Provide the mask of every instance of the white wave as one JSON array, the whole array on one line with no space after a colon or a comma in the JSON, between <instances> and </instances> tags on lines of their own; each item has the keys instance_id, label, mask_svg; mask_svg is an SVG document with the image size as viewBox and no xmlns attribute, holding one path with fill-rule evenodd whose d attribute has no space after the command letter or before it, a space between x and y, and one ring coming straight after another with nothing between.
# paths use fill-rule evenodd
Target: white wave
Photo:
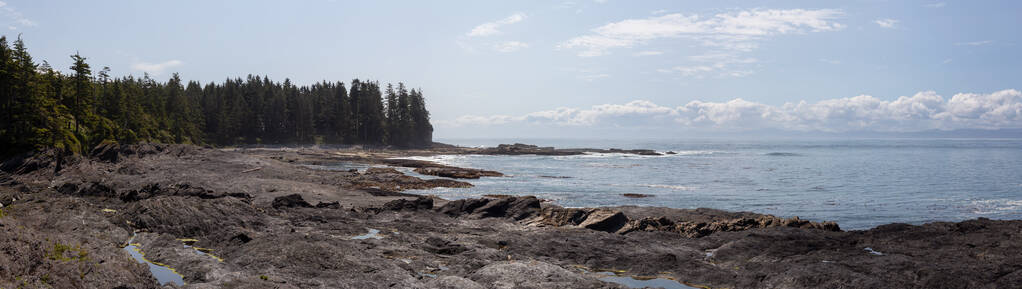
<instances>
[{"instance_id":1,"label":"white wave","mask_svg":"<svg viewBox=\"0 0 1022 289\"><path fill-rule=\"evenodd\" d=\"M605 158L618 158L638 156L633 154L617 153L609 153L589 152L585 152L582 154L574 155L556 156L552 158L559 160L584 159Z\"/></svg>"},{"instance_id":2,"label":"white wave","mask_svg":"<svg viewBox=\"0 0 1022 289\"><path fill-rule=\"evenodd\" d=\"M642 166L639 164L620 164L600 163L596 163L590 162L592 163L586 163L583 165L588 167L607 168L629 168Z\"/></svg>"},{"instance_id":3,"label":"white wave","mask_svg":"<svg viewBox=\"0 0 1022 289\"><path fill-rule=\"evenodd\" d=\"M684 150L680 151L673 151L676 155L681 156L705 156L719 154L728 154L729 152L718 151L706 150Z\"/></svg>"},{"instance_id":4,"label":"white wave","mask_svg":"<svg viewBox=\"0 0 1022 289\"><path fill-rule=\"evenodd\" d=\"M637 186L652 188L658 188L669 189L679 191L691 191L695 189L695 188L687 186L675 185L653 184L641 184Z\"/></svg>"},{"instance_id":5,"label":"white wave","mask_svg":"<svg viewBox=\"0 0 1022 289\"><path fill-rule=\"evenodd\" d=\"M1015 212L1022 211L1022 200L1000 199L990 199L986 200L976 200L971 202L971 207L973 213L980 214L996 214L1015 211Z\"/></svg>"},{"instance_id":6,"label":"white wave","mask_svg":"<svg viewBox=\"0 0 1022 289\"><path fill-rule=\"evenodd\" d=\"M467 155L434 155L432 156L416 156L400 157L390 158L393 159L404 159L411 160L428 161L446 165L451 165L456 162L467 158Z\"/></svg>"}]
</instances>

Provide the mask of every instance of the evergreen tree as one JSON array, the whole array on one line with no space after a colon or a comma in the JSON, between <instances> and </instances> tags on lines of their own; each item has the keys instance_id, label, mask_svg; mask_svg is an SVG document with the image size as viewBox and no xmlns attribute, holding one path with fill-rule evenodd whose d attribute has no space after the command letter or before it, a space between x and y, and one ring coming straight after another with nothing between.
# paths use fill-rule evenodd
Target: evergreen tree
<instances>
[{"instance_id":1,"label":"evergreen tree","mask_svg":"<svg viewBox=\"0 0 1022 289\"><path fill-rule=\"evenodd\" d=\"M88 105L87 100L91 99L92 88L91 71L90 66L85 62L86 58L77 53L71 57L74 62L70 68L74 73L72 77L73 97L73 104L71 107L71 113L75 119L74 124L74 133L81 136L80 127L83 122L83 120L87 118L86 114Z\"/></svg>"},{"instance_id":2,"label":"evergreen tree","mask_svg":"<svg viewBox=\"0 0 1022 289\"><path fill-rule=\"evenodd\" d=\"M227 145L254 143L352 143L376 145L421 146L430 145L432 131L421 90L408 90L403 83L389 84L382 93L379 82L353 79L348 87L342 82L321 82L299 87L286 78L282 83L251 75L203 85L197 82L184 82L176 72L165 82L156 81L146 73L140 78L131 77L113 78L108 67L101 69L94 79L86 58L76 53L68 75L55 70L45 61L36 65L20 37L10 46L5 35L0 37L0 157L47 147L63 148L71 152L84 152L102 142L134 143L139 141Z\"/></svg>"}]
</instances>

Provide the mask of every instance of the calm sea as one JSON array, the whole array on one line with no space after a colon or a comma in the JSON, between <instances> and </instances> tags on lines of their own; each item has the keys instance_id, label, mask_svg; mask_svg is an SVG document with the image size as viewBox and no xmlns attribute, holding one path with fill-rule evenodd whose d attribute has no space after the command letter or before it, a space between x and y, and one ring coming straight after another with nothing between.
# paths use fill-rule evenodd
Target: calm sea
<instances>
[{"instance_id":1,"label":"calm sea","mask_svg":"<svg viewBox=\"0 0 1022 289\"><path fill-rule=\"evenodd\" d=\"M432 194L451 199L475 197L485 194L533 195L552 200L561 206L576 207L631 205L694 208L702 207L770 214L786 217L796 216L816 221L836 221L845 229L865 229L892 222L918 224L935 221L957 221L980 217L996 219L1022 219L1022 140L979 139L739 140L658 140L642 141L525 139L518 142L557 147L644 148L678 153L664 156L641 156L617 154L594 154L575 156L483 156L479 155L435 156L427 159L451 165L501 171L509 176L471 180L475 188L413 191L422 194ZM443 139L437 141L466 146L492 146L516 141L495 139ZM624 193L650 194L654 197L637 199L622 197Z\"/></svg>"}]
</instances>

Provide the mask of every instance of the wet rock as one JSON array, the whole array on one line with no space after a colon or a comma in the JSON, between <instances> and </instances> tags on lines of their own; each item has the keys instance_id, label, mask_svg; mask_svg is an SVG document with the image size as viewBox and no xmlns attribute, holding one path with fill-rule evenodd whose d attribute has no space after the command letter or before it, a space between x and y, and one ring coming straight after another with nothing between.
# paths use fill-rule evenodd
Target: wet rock
<instances>
[{"instance_id":1,"label":"wet rock","mask_svg":"<svg viewBox=\"0 0 1022 289\"><path fill-rule=\"evenodd\" d=\"M167 186L156 183L150 183L137 190L127 190L117 194L118 198L124 202L134 202L158 196L190 196L205 199L213 199L227 197L233 197L246 200L251 199L251 196L245 193L235 192L237 193L216 192L188 184L175 184Z\"/></svg>"},{"instance_id":2,"label":"wet rock","mask_svg":"<svg viewBox=\"0 0 1022 289\"><path fill-rule=\"evenodd\" d=\"M596 209L589 213L583 222L579 226L583 228L600 231L609 232L616 232L625 226L628 222L628 218L620 212L616 211L601 209Z\"/></svg>"},{"instance_id":3,"label":"wet rock","mask_svg":"<svg viewBox=\"0 0 1022 289\"><path fill-rule=\"evenodd\" d=\"M621 195L628 198L645 198L654 197L654 195L647 194L633 193L625 193Z\"/></svg>"},{"instance_id":4,"label":"wet rock","mask_svg":"<svg viewBox=\"0 0 1022 289\"><path fill-rule=\"evenodd\" d=\"M572 208L567 208L554 207L543 209L537 219L532 221L533 224L552 226L567 226L565 225L575 226L580 224L585 220L589 213L588 210Z\"/></svg>"},{"instance_id":5,"label":"wet rock","mask_svg":"<svg viewBox=\"0 0 1022 289\"><path fill-rule=\"evenodd\" d=\"M100 144L93 148L89 154L94 158L102 161L114 163L118 162L120 156L121 146L115 143L105 143Z\"/></svg>"},{"instance_id":6,"label":"wet rock","mask_svg":"<svg viewBox=\"0 0 1022 289\"><path fill-rule=\"evenodd\" d=\"M484 206L490 202L486 199L462 199L460 200L451 201L436 209L437 211L449 216L456 217L473 213L477 209Z\"/></svg>"},{"instance_id":7,"label":"wet rock","mask_svg":"<svg viewBox=\"0 0 1022 289\"><path fill-rule=\"evenodd\" d=\"M426 197L420 197L413 200L401 199L388 202L383 206L382 210L395 211L401 211L406 210L410 211L427 210L431 210L433 207L433 199Z\"/></svg>"},{"instance_id":8,"label":"wet rock","mask_svg":"<svg viewBox=\"0 0 1022 289\"><path fill-rule=\"evenodd\" d=\"M435 179L425 180L415 177L406 175L393 168L374 168L368 169L364 172L355 176L352 182L356 187L368 190L379 190L391 192L398 192L403 190L420 189L428 189L440 187L467 188L473 186L469 183L447 179Z\"/></svg>"},{"instance_id":9,"label":"wet rock","mask_svg":"<svg viewBox=\"0 0 1022 289\"><path fill-rule=\"evenodd\" d=\"M868 230L843 232L833 223L709 209L677 209L650 207L562 208L528 197L504 196L454 201L430 210L413 197L391 205L403 211L397 214L367 214L363 208L380 208L405 186L426 185L425 181L404 177L389 170L374 170L370 173L327 172L267 159L299 159L298 163L334 163L335 150L300 155L292 148L240 151L199 149L197 156L169 146L160 151L154 145L152 157L125 157L123 150L116 164L98 160L70 163L56 179L44 169L21 175L0 173L0 201L7 216L0 218L0 288L17 288L16 277L33 287L49 287L41 282L45 275L49 286L76 288L112 288L122 285L138 288L160 288L144 266L125 256L122 246L135 230L148 258L177 269L191 288L621 288L601 281L595 271L620 271L622 275L672 278L696 287L727 288L1015 288L1021 281L1022 221L981 219L920 225L890 224ZM351 205L353 210L312 209L281 211L272 209L271 202L281 191L317 193L318 206ZM613 235L599 231L620 223L619 211L629 221ZM350 240L367 231L378 231L382 239ZM379 188L381 196L357 189L361 183ZM263 167L258 176L238 173L254 166ZM190 244L208 251L182 247L181 238L195 238ZM78 258L78 246L88 252L89 262ZM199 252L220 256L222 262ZM863 248L884 253L876 256Z\"/></svg>"},{"instance_id":10,"label":"wet rock","mask_svg":"<svg viewBox=\"0 0 1022 289\"><path fill-rule=\"evenodd\" d=\"M117 192L112 188L104 184L97 182L87 182L80 185L72 183L65 183L57 187L56 190L61 193L67 195L94 197L118 197Z\"/></svg>"},{"instance_id":11,"label":"wet rock","mask_svg":"<svg viewBox=\"0 0 1022 289\"><path fill-rule=\"evenodd\" d=\"M425 181L424 187L433 188L441 187L456 188L470 188L474 186L469 183L452 180L444 179L431 179Z\"/></svg>"},{"instance_id":12,"label":"wet rock","mask_svg":"<svg viewBox=\"0 0 1022 289\"><path fill-rule=\"evenodd\" d=\"M458 244L439 238L433 237L429 237L425 242L423 249L429 252L442 255L456 255L464 252L470 250L463 245Z\"/></svg>"},{"instance_id":13,"label":"wet rock","mask_svg":"<svg viewBox=\"0 0 1022 289\"><path fill-rule=\"evenodd\" d=\"M489 284L491 288L613 288L621 288L616 285L599 281L594 278L588 278L583 275L549 263L537 261L520 262L515 260L510 262L497 262L484 266L471 275L471 279L481 284Z\"/></svg>"},{"instance_id":14,"label":"wet rock","mask_svg":"<svg viewBox=\"0 0 1022 289\"><path fill-rule=\"evenodd\" d=\"M0 170L15 174L26 174L40 172L46 169L53 168L52 173L57 173L67 166L76 164L80 161L81 157L70 153L62 149L49 149L47 150L20 154L3 161L0 165Z\"/></svg>"},{"instance_id":15,"label":"wet rock","mask_svg":"<svg viewBox=\"0 0 1022 289\"><path fill-rule=\"evenodd\" d=\"M510 244L509 241L505 240L481 240L479 243L484 246L490 248L500 250L507 248Z\"/></svg>"},{"instance_id":16,"label":"wet rock","mask_svg":"<svg viewBox=\"0 0 1022 289\"><path fill-rule=\"evenodd\" d=\"M451 201L436 210L447 215L456 217L466 215L476 218L510 218L516 220L520 220L528 218L536 214L540 211L541 201L533 196L527 196L523 197L492 198L474 199L466 199Z\"/></svg>"},{"instance_id":17,"label":"wet rock","mask_svg":"<svg viewBox=\"0 0 1022 289\"><path fill-rule=\"evenodd\" d=\"M426 283L425 287L429 288L444 289L484 289L487 288L469 279L457 276L439 276L439 277Z\"/></svg>"},{"instance_id":18,"label":"wet rock","mask_svg":"<svg viewBox=\"0 0 1022 289\"><path fill-rule=\"evenodd\" d=\"M342 207L338 201L333 201L335 202L320 202L315 205L316 208L339 209Z\"/></svg>"},{"instance_id":19,"label":"wet rock","mask_svg":"<svg viewBox=\"0 0 1022 289\"><path fill-rule=\"evenodd\" d=\"M574 155L579 155L587 153L616 153L642 155L649 155L653 156L661 154L653 150L643 149L632 149L628 150L622 149L596 149L590 148L568 149L557 149L553 147L541 147L534 145L517 143L513 144L501 144L496 147L490 148L484 148L475 153L495 155L551 155L555 156Z\"/></svg>"},{"instance_id":20,"label":"wet rock","mask_svg":"<svg viewBox=\"0 0 1022 289\"><path fill-rule=\"evenodd\" d=\"M367 169L366 170L363 174L368 175L385 175L387 174L402 175L402 173L393 168L372 167Z\"/></svg>"},{"instance_id":21,"label":"wet rock","mask_svg":"<svg viewBox=\"0 0 1022 289\"><path fill-rule=\"evenodd\" d=\"M242 243L247 243L253 240L253 239L246 234L242 233L240 233L230 238L229 241L236 241Z\"/></svg>"},{"instance_id":22,"label":"wet rock","mask_svg":"<svg viewBox=\"0 0 1022 289\"><path fill-rule=\"evenodd\" d=\"M371 188L363 188L363 190L373 196L387 196L408 197L415 197L419 195L398 192L386 190L375 188L369 187Z\"/></svg>"},{"instance_id":23,"label":"wet rock","mask_svg":"<svg viewBox=\"0 0 1022 289\"><path fill-rule=\"evenodd\" d=\"M273 208L288 208L303 207L305 208L312 207L312 205L305 201L303 197L299 194L292 194L288 195L274 198L272 205Z\"/></svg>"},{"instance_id":24,"label":"wet rock","mask_svg":"<svg viewBox=\"0 0 1022 289\"><path fill-rule=\"evenodd\" d=\"M413 170L417 173L435 176L451 178L472 179L478 179L481 177L499 177L504 175L498 172L485 170L450 167L420 167Z\"/></svg>"},{"instance_id":25,"label":"wet rock","mask_svg":"<svg viewBox=\"0 0 1022 289\"><path fill-rule=\"evenodd\" d=\"M510 206L504 215L515 220L523 220L532 217L540 211L542 201L532 196L528 196L524 197L518 197L511 201Z\"/></svg>"}]
</instances>

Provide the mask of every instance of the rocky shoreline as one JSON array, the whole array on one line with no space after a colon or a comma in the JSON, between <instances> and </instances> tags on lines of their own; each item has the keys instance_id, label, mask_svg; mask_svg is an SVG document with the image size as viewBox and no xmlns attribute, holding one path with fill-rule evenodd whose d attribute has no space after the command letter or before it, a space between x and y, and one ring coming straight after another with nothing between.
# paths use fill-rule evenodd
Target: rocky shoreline
<instances>
[{"instance_id":1,"label":"rocky shoreline","mask_svg":"<svg viewBox=\"0 0 1022 289\"><path fill-rule=\"evenodd\" d=\"M192 146L143 144L128 146L99 146L86 158L49 152L6 161L0 179L0 288L164 288L627 288L609 276L635 280L653 279L699 288L1011 288L1022 283L1022 221L974 220L920 225L890 224L863 231L842 231L837 224L749 213L703 209L687 210L651 207L564 208L530 196L497 196L453 201L401 192L405 190L441 187L472 187L466 180L501 176L500 172L454 167L400 157L440 154L564 154L605 153L660 154L649 150L552 149L518 144L486 149L442 146L426 150L388 150L285 148L215 149ZM122 249L129 239L152 261L178 271L185 283L160 285L144 264L137 263ZM404 174L392 167L410 168L421 174L445 177L427 180ZM365 168L341 170L325 168L338 163L362 164Z\"/></svg>"}]
</instances>

